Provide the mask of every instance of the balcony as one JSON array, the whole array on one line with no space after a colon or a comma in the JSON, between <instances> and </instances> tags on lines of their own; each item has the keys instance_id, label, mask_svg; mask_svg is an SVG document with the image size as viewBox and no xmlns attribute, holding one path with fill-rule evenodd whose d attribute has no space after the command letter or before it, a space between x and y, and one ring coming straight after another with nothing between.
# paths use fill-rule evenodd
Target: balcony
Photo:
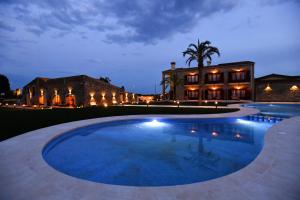
<instances>
[{"instance_id":1,"label":"balcony","mask_svg":"<svg viewBox=\"0 0 300 200\"><path fill-rule=\"evenodd\" d=\"M199 83L199 78L198 74L195 74L191 75L186 75L184 81L184 85L198 85Z\"/></svg>"},{"instance_id":2,"label":"balcony","mask_svg":"<svg viewBox=\"0 0 300 200\"><path fill-rule=\"evenodd\" d=\"M217 100L224 99L224 91L223 89L219 89L213 90L209 89L204 91L204 95L205 99L210 100Z\"/></svg>"},{"instance_id":3,"label":"balcony","mask_svg":"<svg viewBox=\"0 0 300 200\"><path fill-rule=\"evenodd\" d=\"M222 73L209 73L205 75L205 84L211 84L224 83L224 74Z\"/></svg>"},{"instance_id":4,"label":"balcony","mask_svg":"<svg viewBox=\"0 0 300 200\"><path fill-rule=\"evenodd\" d=\"M198 100L199 98L199 90L185 90L184 95L185 99L190 100Z\"/></svg>"},{"instance_id":5,"label":"balcony","mask_svg":"<svg viewBox=\"0 0 300 200\"><path fill-rule=\"evenodd\" d=\"M199 81L195 82L192 82L184 81L184 85L198 85L199 83Z\"/></svg>"},{"instance_id":6,"label":"balcony","mask_svg":"<svg viewBox=\"0 0 300 200\"><path fill-rule=\"evenodd\" d=\"M228 82L231 83L235 83L250 82L251 78L250 80L250 72L248 71L239 71L237 72L230 72L228 75Z\"/></svg>"},{"instance_id":7,"label":"balcony","mask_svg":"<svg viewBox=\"0 0 300 200\"><path fill-rule=\"evenodd\" d=\"M248 89L231 89L228 91L229 95L229 99L232 100L250 100L251 98L251 91Z\"/></svg>"}]
</instances>

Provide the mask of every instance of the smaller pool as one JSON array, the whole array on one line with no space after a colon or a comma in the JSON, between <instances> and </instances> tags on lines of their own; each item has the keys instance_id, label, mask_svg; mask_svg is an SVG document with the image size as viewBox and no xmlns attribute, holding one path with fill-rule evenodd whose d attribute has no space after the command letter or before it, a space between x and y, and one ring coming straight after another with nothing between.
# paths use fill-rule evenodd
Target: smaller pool
<instances>
[{"instance_id":1,"label":"smaller pool","mask_svg":"<svg viewBox=\"0 0 300 200\"><path fill-rule=\"evenodd\" d=\"M264 115L280 117L287 118L295 116L300 116L300 104L247 104L242 106L246 107L255 108L261 111L261 114Z\"/></svg>"}]
</instances>

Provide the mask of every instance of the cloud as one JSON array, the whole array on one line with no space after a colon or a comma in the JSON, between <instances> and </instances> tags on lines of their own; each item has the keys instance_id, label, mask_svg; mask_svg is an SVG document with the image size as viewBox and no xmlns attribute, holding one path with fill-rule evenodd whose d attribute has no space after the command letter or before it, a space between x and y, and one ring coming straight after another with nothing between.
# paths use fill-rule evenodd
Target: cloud
<instances>
[{"instance_id":1,"label":"cloud","mask_svg":"<svg viewBox=\"0 0 300 200\"><path fill-rule=\"evenodd\" d=\"M262 0L259 2L263 5L274 5L284 3L290 2L294 3L298 3L299 5L300 1L298 0Z\"/></svg>"},{"instance_id":2,"label":"cloud","mask_svg":"<svg viewBox=\"0 0 300 200\"><path fill-rule=\"evenodd\" d=\"M16 30L15 27L5 24L4 22L0 21L0 29L7 31L14 32Z\"/></svg>"},{"instance_id":3,"label":"cloud","mask_svg":"<svg viewBox=\"0 0 300 200\"><path fill-rule=\"evenodd\" d=\"M188 1L182 0L166 0L162 1L158 0L154 1L148 0L116 0L112 1L106 0L101 1L87 0L80 1L68 0L46 0L42 1L36 0L29 0L25 1L17 0L8 0L6 1L0 1L0 5L13 10L16 15L15 18L26 26L26 30L38 36L51 30L67 32L71 33L77 28L85 28L94 31L104 32L106 37L106 41L112 43L128 43L135 42L151 44L158 40L167 38L177 33L182 33L191 30L201 19L209 17L217 12L228 11L235 6L234 0L226 0L222 1L216 0L192 0Z\"/></svg>"},{"instance_id":4,"label":"cloud","mask_svg":"<svg viewBox=\"0 0 300 200\"><path fill-rule=\"evenodd\" d=\"M102 63L101 60L97 59L90 58L86 59L87 62L95 64L101 64Z\"/></svg>"},{"instance_id":5,"label":"cloud","mask_svg":"<svg viewBox=\"0 0 300 200\"><path fill-rule=\"evenodd\" d=\"M190 31L202 20L220 12L228 12L241 2L234 0L170 0L104 0L100 1L94 0L83 0L79 1L75 0L25 0L0 0L0 4L2 8L2 12L0 12L0 16L9 13L14 13L16 19L24 24L26 30L38 36L50 31L63 32L61 35L65 35L71 33L78 33L77 29L86 29L89 31L95 31L103 33L105 37L104 41L108 43L130 43L135 42L149 44L154 44L159 40L171 37L178 33L184 33ZM282 3L287 1L294 2L299 2L299 0L264 0L258 1L265 5L270 5ZM15 31L14 27L6 25L0 22L0 28L10 31Z\"/></svg>"}]
</instances>

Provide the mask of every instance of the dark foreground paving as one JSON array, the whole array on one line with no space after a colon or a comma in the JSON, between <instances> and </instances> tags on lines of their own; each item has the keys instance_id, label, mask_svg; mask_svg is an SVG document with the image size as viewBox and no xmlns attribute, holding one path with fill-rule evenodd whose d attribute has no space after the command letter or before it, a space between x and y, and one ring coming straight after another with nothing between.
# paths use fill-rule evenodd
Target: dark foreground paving
<instances>
[{"instance_id":1,"label":"dark foreground paving","mask_svg":"<svg viewBox=\"0 0 300 200\"><path fill-rule=\"evenodd\" d=\"M75 109L55 109L33 110L12 109L6 108L0 108L0 141L19 135L26 132L45 127L53 125L72 121L95 118L101 117L114 116L128 115L147 114L209 114L222 113L233 112L239 110L234 108L185 108L163 107L125 107L114 106L106 108L100 107L81 108Z\"/></svg>"}]
</instances>

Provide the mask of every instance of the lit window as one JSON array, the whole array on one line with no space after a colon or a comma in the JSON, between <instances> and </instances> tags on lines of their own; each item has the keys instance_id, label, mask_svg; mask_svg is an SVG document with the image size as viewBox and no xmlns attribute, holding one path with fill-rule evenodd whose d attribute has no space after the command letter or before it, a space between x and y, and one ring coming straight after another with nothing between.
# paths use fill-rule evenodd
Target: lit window
<instances>
[{"instance_id":1,"label":"lit window","mask_svg":"<svg viewBox=\"0 0 300 200\"><path fill-rule=\"evenodd\" d=\"M231 80L234 81L245 81L246 79L246 72L244 71L239 71L237 72L232 72L231 75Z\"/></svg>"},{"instance_id":2,"label":"lit window","mask_svg":"<svg viewBox=\"0 0 300 200\"><path fill-rule=\"evenodd\" d=\"M187 95L188 99L193 100L194 99L198 99L199 97L199 91L197 90L187 90L186 93L186 97Z\"/></svg>"},{"instance_id":3,"label":"lit window","mask_svg":"<svg viewBox=\"0 0 300 200\"><path fill-rule=\"evenodd\" d=\"M207 77L208 81L211 82L217 82L221 80L221 74L220 73L218 74L214 73L212 74L208 74Z\"/></svg>"},{"instance_id":4,"label":"lit window","mask_svg":"<svg viewBox=\"0 0 300 200\"><path fill-rule=\"evenodd\" d=\"M195 75L187 75L186 78L186 82L189 83L198 83L198 75L197 74Z\"/></svg>"}]
</instances>

